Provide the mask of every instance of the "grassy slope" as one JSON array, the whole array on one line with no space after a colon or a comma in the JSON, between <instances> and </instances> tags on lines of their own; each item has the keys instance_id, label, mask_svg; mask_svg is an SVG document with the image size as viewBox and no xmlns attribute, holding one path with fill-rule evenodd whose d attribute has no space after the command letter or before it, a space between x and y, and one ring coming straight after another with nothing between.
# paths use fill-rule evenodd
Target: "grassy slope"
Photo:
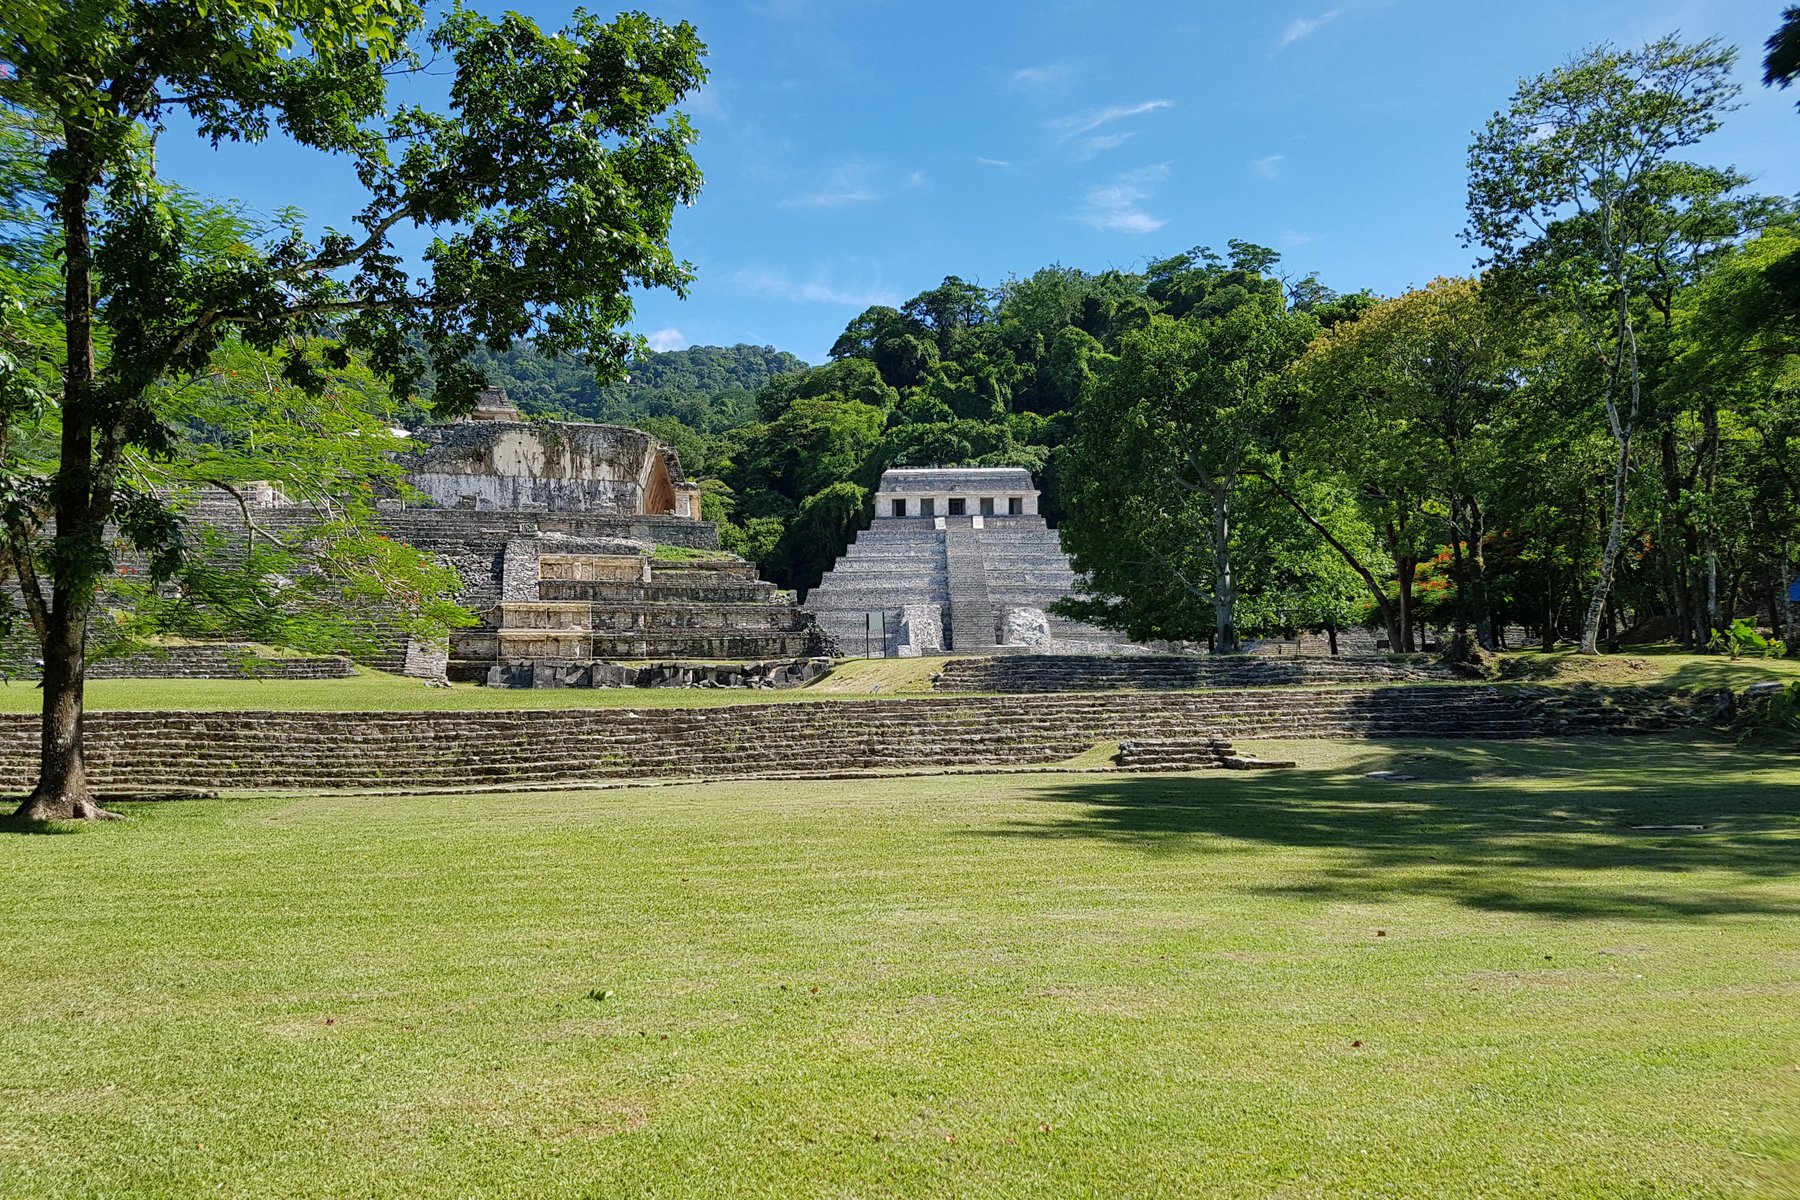
<instances>
[{"instance_id":1,"label":"grassy slope","mask_svg":"<svg viewBox=\"0 0 1800 1200\"><path fill-rule=\"evenodd\" d=\"M227 680L95 680L88 684L88 706L92 711L123 710L467 711L525 709L682 707L924 694L931 692L930 675L942 667L942 658L845 661L826 678L806 688L777 691L686 689L491 689L463 683L447 689L426 687L419 681L369 671L354 679L309 681ZM1520 682L1664 683L1686 687L1741 687L1765 679L1800 680L1800 660L1740 660L1651 652L1587 659L1568 653L1545 655L1530 652L1502 657L1510 677ZM32 680L0 681L0 713L36 713L42 696Z\"/></svg>"},{"instance_id":2,"label":"grassy slope","mask_svg":"<svg viewBox=\"0 0 1800 1200\"><path fill-rule=\"evenodd\" d=\"M1800 1195L1800 765L1705 743L1633 741L1469 747L1302 744L1302 771L1256 776L1012 776L424 800L261 799L140 807L133 822L65 836L0 836L0 908L9 918L0 984L13 1003L0 1029L0 1196L1147 1196L1616 1197ZM1365 781L1373 766L1404 766L1422 777L1410 786ZM1632 831L1632 824L1707 824L1700 834Z\"/></svg>"},{"instance_id":3,"label":"grassy slope","mask_svg":"<svg viewBox=\"0 0 1800 1200\"><path fill-rule=\"evenodd\" d=\"M1800 657L1781 659L1739 658L1686 654L1667 647L1648 647L1613 655L1585 656L1566 650L1551 652L1526 651L1500 656L1501 677L1517 681L1578 682L1605 684L1662 684L1681 687L1709 688L1724 687L1741 688L1763 680L1800 681Z\"/></svg>"},{"instance_id":4,"label":"grassy slope","mask_svg":"<svg viewBox=\"0 0 1800 1200\"><path fill-rule=\"evenodd\" d=\"M708 707L731 704L840 699L929 691L928 679L894 685L881 660L847 662L814 687L773 691L741 689L492 689L467 683L445 688L426 687L422 681L371 671L351 679L286 681L246 679L203 680L101 679L87 684L88 710L289 711L472 711L522 709ZM37 713L43 697L34 680L0 681L0 712ZM910 681L918 671L909 665L903 676ZM914 665L923 660L893 660Z\"/></svg>"}]
</instances>

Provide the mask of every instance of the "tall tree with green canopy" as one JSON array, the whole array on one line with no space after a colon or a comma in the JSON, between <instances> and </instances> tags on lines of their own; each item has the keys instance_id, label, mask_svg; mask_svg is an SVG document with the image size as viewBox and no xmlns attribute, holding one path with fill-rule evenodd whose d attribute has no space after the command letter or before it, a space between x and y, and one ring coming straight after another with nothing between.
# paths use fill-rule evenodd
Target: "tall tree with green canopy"
<instances>
[{"instance_id":1,"label":"tall tree with green canopy","mask_svg":"<svg viewBox=\"0 0 1800 1200\"><path fill-rule=\"evenodd\" d=\"M694 199L701 179L690 153L694 130L673 106L705 78L694 28L630 13L608 24L581 11L555 36L515 12L494 22L456 6L426 35L424 6L411 0L217 0L202 6L168 0L19 0L0 14L0 103L35 118L63 287L48 360L7 375L8 387L41 379L59 431L52 471L9 470L0 484L9 546L45 656L41 778L18 814L26 820L98 816L81 761L84 650L98 582L108 569L106 530L115 522L155 559L167 559L175 527L123 472L128 453L167 454L172 433L150 399L159 383L196 376L229 338L276 355L290 384L313 392L355 352L405 392L429 369L443 414L470 406L484 378L466 360L481 345L498 350L528 336L545 352L585 351L602 370L627 356L632 286L683 289L691 274L666 245L673 209ZM219 247L192 227L157 168L156 139L186 127L214 143L260 141L277 131L301 146L350 161L365 194L363 206L315 239L292 213L261 237ZM451 68L447 112L388 102L391 75L425 69L423 49ZM391 240L403 228L432 235L421 265L405 263Z\"/></svg>"},{"instance_id":2,"label":"tall tree with green canopy","mask_svg":"<svg viewBox=\"0 0 1800 1200\"><path fill-rule=\"evenodd\" d=\"M1256 468L1267 445L1269 415L1279 374L1300 354L1319 327L1311 317L1285 310L1278 286L1244 290L1236 306L1218 316L1181 320L1156 316L1147 329L1125 336L1116 359L1101 366L1095 386L1078 411L1077 433L1067 469L1069 515L1062 530L1076 567L1088 575L1094 598L1064 606L1069 615L1112 623L1136 637L1190 638L1198 632L1189 615L1196 600L1211 608L1210 636L1215 652L1232 653L1240 649L1237 576L1233 560L1237 493L1243 479Z\"/></svg>"},{"instance_id":3,"label":"tall tree with green canopy","mask_svg":"<svg viewBox=\"0 0 1800 1200\"><path fill-rule=\"evenodd\" d=\"M1591 351L1604 366L1601 399L1616 449L1611 520L1581 636L1581 651L1595 654L1625 531L1633 444L1644 410L1644 374L1639 342L1651 291L1684 281L1720 237L1736 233L1732 221L1720 222L1720 207L1742 177L1673 157L1716 130L1739 90L1729 77L1735 53L1714 39L1686 46L1671 36L1633 52L1600 45L1548 74L1522 81L1509 109L1495 115L1470 147L1468 240L1485 248L1499 283L1527 290L1562 307L1580 321Z\"/></svg>"},{"instance_id":4,"label":"tall tree with green canopy","mask_svg":"<svg viewBox=\"0 0 1800 1200\"><path fill-rule=\"evenodd\" d=\"M1425 501L1436 501L1445 515L1459 595L1458 618L1473 622L1479 644L1491 651L1496 645L1483 556L1489 473L1495 454L1494 417L1508 392L1517 357L1511 344L1518 327L1490 310L1475 279L1442 279L1366 310L1360 317L1324 331L1290 372L1302 401L1291 444L1302 465L1345 471L1347 485L1361 497L1374 524L1403 526ZM1408 588L1400 588L1401 612L1388 612L1384 597L1376 603L1400 647L1411 623ZM1347 563L1375 591L1377 582L1366 564L1347 558ZM1412 563L1398 543L1389 551L1410 575ZM1298 494L1292 502L1306 515Z\"/></svg>"}]
</instances>

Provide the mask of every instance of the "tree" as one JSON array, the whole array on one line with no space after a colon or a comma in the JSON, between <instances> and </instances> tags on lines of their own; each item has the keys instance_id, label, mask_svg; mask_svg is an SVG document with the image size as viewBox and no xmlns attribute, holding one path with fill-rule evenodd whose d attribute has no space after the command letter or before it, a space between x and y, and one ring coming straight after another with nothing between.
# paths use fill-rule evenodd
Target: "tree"
<instances>
[{"instance_id":1,"label":"tree","mask_svg":"<svg viewBox=\"0 0 1800 1200\"><path fill-rule=\"evenodd\" d=\"M1788 6L1783 10L1781 27L1766 42L1764 82L1766 86L1778 85L1784 88L1800 77L1800 6Z\"/></svg>"},{"instance_id":2,"label":"tree","mask_svg":"<svg viewBox=\"0 0 1800 1200\"><path fill-rule=\"evenodd\" d=\"M1211 644L1221 654L1239 650L1238 585L1233 562L1235 504L1241 479L1255 469L1266 441L1272 393L1279 374L1303 349L1318 327L1311 317L1285 311L1278 287L1243 289L1238 305L1215 317L1181 320L1157 316L1146 330L1126 336L1116 360L1103 366L1091 397L1080 406L1075 443L1065 478L1074 477L1063 535L1078 568L1087 573L1100 600L1081 614L1121 623L1133 636L1186 637L1177 597L1205 602L1212 610Z\"/></svg>"},{"instance_id":3,"label":"tree","mask_svg":"<svg viewBox=\"0 0 1800 1200\"><path fill-rule=\"evenodd\" d=\"M1633 442L1643 413L1644 385L1639 336L1648 294L1657 284L1683 280L1712 245L1720 200L1742 182L1735 174L1677 160L1672 155L1715 131L1738 90L1728 77L1735 54L1714 39L1689 46L1667 37L1635 52L1599 46L1546 75L1522 81L1509 109L1494 116L1469 150L1469 240L1484 247L1501 281L1552 300L1579 318L1593 354L1604 364L1602 402L1616 449L1611 522L1582 633L1582 652L1597 653L1600 624L1613 587L1626 519Z\"/></svg>"},{"instance_id":4,"label":"tree","mask_svg":"<svg viewBox=\"0 0 1800 1200\"><path fill-rule=\"evenodd\" d=\"M1301 470L1344 471L1347 486L1361 498L1373 523L1399 530L1431 500L1448 516L1448 534L1458 593L1457 620L1474 624L1478 642L1490 651L1496 644L1491 606L1487 603L1484 552L1489 472L1496 455L1492 429L1518 361L1510 341L1515 327L1491 311L1474 279L1440 279L1322 332L1291 372L1303 399L1290 442ZM1346 554L1346 562L1374 593L1396 649L1409 640L1411 558L1397 531L1389 550L1406 575L1399 589L1399 611L1389 611L1384 590L1367 566ZM1299 495L1289 500L1308 517Z\"/></svg>"},{"instance_id":5,"label":"tree","mask_svg":"<svg viewBox=\"0 0 1800 1200\"><path fill-rule=\"evenodd\" d=\"M583 13L555 37L515 13L494 22L459 7L446 14L424 43L453 66L447 113L387 101L389 75L420 69L424 6L411 0L174 3L163 0L19 0L0 18L1 102L39 122L38 153L62 280L54 359L10 379L46 378L59 438L52 471L7 475L4 514L11 552L45 656L42 771L20 817L99 816L84 775L81 738L85 642L113 522L154 559L166 559L175 525L151 518L161 503L125 475L128 454L166 455L171 431L150 399L159 383L196 377L233 336L276 357L289 384L316 393L355 350L405 393L429 368L441 413L467 407L485 380L467 359L481 344L498 351L527 336L547 353L587 352L600 370L619 365L635 342L619 330L632 315L631 286L683 288L690 272L666 247L673 209L695 197L701 179L689 153L694 131L671 107L705 78L696 31L633 13L608 24ZM366 195L350 233L336 228L312 241L293 212L258 236L223 246L194 224L156 168L155 141L180 120L214 143L259 141L277 130L301 146L350 160ZM420 272L408 267L390 240L404 226L433 235Z\"/></svg>"},{"instance_id":6,"label":"tree","mask_svg":"<svg viewBox=\"0 0 1800 1200\"><path fill-rule=\"evenodd\" d=\"M1800 222L1792 218L1776 223L1720 261L1688 296L1675 318L1683 354L1674 373L1675 383L1694 389L1705 388L1721 397L1724 461L1719 468L1739 501L1725 525L1744 538L1743 555L1755 563L1758 591L1766 590L1772 626L1792 643L1796 626L1788 591L1800 546L1800 307L1793 304L1794 264L1800 261Z\"/></svg>"}]
</instances>

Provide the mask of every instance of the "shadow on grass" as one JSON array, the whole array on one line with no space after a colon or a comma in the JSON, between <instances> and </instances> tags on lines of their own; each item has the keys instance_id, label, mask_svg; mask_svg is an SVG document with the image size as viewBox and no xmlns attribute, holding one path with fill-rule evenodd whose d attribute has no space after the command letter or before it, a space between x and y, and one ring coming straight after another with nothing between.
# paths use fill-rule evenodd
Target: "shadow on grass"
<instances>
[{"instance_id":1,"label":"shadow on grass","mask_svg":"<svg viewBox=\"0 0 1800 1200\"><path fill-rule=\"evenodd\" d=\"M1101 838L1163 853L1216 853L1232 842L1335 852L1328 866L1255 890L1341 903L1425 893L1476 909L1575 918L1689 919L1747 914L1800 914L1800 898L1775 895L1753 885L1800 877L1800 769L1789 755L1747 753L1713 742L1573 739L1555 742L1476 743L1372 742L1353 761L1333 767L1248 775L1215 771L1192 776L1121 775L1053 784L1034 797L1054 811L1047 819L1018 822L989 834L1024 839ZM1417 774L1415 782L1377 782L1363 776L1376 768ZM1633 827L1704 825L1700 831Z\"/></svg>"}]
</instances>

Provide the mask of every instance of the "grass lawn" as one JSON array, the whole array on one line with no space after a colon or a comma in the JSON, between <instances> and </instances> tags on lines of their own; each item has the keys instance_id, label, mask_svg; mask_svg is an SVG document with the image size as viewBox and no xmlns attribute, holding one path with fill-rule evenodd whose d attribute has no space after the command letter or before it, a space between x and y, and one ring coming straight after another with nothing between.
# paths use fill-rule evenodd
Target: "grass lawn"
<instances>
[{"instance_id":1,"label":"grass lawn","mask_svg":"<svg viewBox=\"0 0 1800 1200\"><path fill-rule=\"evenodd\" d=\"M1546 653L1532 649L1499 656L1499 673L1503 681L1663 685L1690 688L1744 687L1767 680L1800 681L1800 657L1773 659L1688 654L1672 646L1633 647L1617 654L1585 656L1567 648Z\"/></svg>"},{"instance_id":2,"label":"grass lawn","mask_svg":"<svg viewBox=\"0 0 1800 1200\"><path fill-rule=\"evenodd\" d=\"M459 683L448 688L427 687L421 680L367 670L352 678L319 680L227 679L95 679L85 686L89 711L479 711L532 709L708 707L777 701L839 700L931 691L920 665L928 660L908 659L904 668L892 668L883 660L852 660L812 687L780 690L645 688L506 689ZM38 713L43 696L34 679L0 680L0 713Z\"/></svg>"},{"instance_id":3,"label":"grass lawn","mask_svg":"<svg viewBox=\"0 0 1800 1200\"><path fill-rule=\"evenodd\" d=\"M371 671L346 679L285 681L249 679L101 679L87 683L87 707L92 711L481 711L527 709L708 707L777 701L818 701L931 694L930 678L946 661L942 658L854 659L841 662L830 675L804 688L767 691L740 689L493 689L470 684L434 689L417 680ZM1533 651L1502 656L1502 669L1513 682L1631 684L1742 688L1765 679L1800 680L1800 660L1729 659L1652 650L1590 659L1565 651L1544 655ZM0 713L37 713L43 698L34 680L0 681Z\"/></svg>"},{"instance_id":4,"label":"grass lawn","mask_svg":"<svg viewBox=\"0 0 1800 1200\"><path fill-rule=\"evenodd\" d=\"M1800 762L1705 741L1478 744L1302 744L1246 748L1301 756L1300 771L1179 777L1040 774L397 800L291 796L138 806L133 821L62 836L0 835L1 988L11 1001L0 1032L0 1195L28 1197L941 1197L1793 1197L1800 1183ZM1367 781L1376 766L1408 770L1413 784Z\"/></svg>"}]
</instances>

